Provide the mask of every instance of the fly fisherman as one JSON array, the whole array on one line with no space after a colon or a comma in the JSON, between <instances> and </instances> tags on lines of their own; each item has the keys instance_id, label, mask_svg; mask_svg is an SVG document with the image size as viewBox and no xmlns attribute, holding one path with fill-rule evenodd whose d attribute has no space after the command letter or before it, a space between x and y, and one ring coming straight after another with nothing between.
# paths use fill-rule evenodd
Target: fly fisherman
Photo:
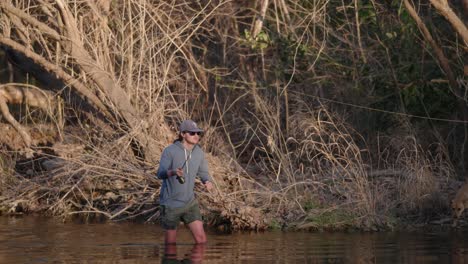
<instances>
[{"instance_id":1,"label":"fly fisherman","mask_svg":"<svg viewBox=\"0 0 468 264\"><path fill-rule=\"evenodd\" d=\"M197 199L195 197L194 191L195 177L198 175L206 188L209 192L213 187L208 170L208 164L203 151L198 144L200 140L203 130L199 128L195 122L191 120L185 120L180 124L178 139L172 144L165 148L161 156L157 177L163 180L162 186L160 192L161 224L165 231L165 244L176 244L177 227L182 220L188 226L196 243L205 243L207 240Z\"/></svg>"}]
</instances>

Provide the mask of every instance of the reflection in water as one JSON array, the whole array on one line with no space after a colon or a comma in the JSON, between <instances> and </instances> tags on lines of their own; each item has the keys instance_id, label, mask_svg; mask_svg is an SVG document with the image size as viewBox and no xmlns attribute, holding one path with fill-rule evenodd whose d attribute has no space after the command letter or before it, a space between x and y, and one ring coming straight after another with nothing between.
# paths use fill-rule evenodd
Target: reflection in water
<instances>
[{"instance_id":1,"label":"reflection in water","mask_svg":"<svg viewBox=\"0 0 468 264\"><path fill-rule=\"evenodd\" d=\"M462 263L468 263L468 231L462 229L431 233L427 232L409 233L319 233L281 232L218 234L208 232L208 243L204 245L184 244L184 242L192 242L192 236L188 229L180 228L178 234L178 245L164 246L164 232L158 224L111 223L101 224L87 224L63 223L48 219L30 217L18 218L0 217L0 263L124 263L128 264L139 263L313 263Z\"/></svg>"},{"instance_id":2,"label":"reflection in water","mask_svg":"<svg viewBox=\"0 0 468 264\"><path fill-rule=\"evenodd\" d=\"M161 263L165 264L176 263L191 263L195 264L198 263L202 263L203 258L206 245L204 244L194 244L189 253L184 255L184 258L183 258L179 260L178 258L177 249L177 245L175 244L166 244L165 247L164 255L162 259Z\"/></svg>"}]
</instances>

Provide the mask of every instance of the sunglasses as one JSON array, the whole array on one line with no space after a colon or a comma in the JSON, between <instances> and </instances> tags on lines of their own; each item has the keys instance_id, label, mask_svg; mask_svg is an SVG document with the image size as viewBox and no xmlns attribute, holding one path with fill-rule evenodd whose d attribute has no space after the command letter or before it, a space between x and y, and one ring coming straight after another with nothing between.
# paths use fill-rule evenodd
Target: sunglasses
<instances>
[{"instance_id":1,"label":"sunglasses","mask_svg":"<svg viewBox=\"0 0 468 264\"><path fill-rule=\"evenodd\" d=\"M194 136L195 134L199 136L203 135L202 134L202 132L196 132L186 131L182 133L187 133L191 136Z\"/></svg>"}]
</instances>

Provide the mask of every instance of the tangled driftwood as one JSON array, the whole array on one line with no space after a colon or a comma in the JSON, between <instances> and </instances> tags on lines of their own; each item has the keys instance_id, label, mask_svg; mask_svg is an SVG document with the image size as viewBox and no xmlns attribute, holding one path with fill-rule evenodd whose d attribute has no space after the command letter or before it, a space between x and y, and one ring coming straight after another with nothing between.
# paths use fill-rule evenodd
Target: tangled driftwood
<instances>
[{"instance_id":1,"label":"tangled driftwood","mask_svg":"<svg viewBox=\"0 0 468 264\"><path fill-rule=\"evenodd\" d=\"M21 136L24 142L26 148L30 148L33 142L32 141L31 136L26 130L12 115L7 104L27 105L26 106L40 109L49 116L55 118L58 109L60 113L60 101L56 99L53 93L49 91L43 90L33 86L25 85L6 84L4 85L0 85L0 111L6 121L12 125Z\"/></svg>"}]
</instances>

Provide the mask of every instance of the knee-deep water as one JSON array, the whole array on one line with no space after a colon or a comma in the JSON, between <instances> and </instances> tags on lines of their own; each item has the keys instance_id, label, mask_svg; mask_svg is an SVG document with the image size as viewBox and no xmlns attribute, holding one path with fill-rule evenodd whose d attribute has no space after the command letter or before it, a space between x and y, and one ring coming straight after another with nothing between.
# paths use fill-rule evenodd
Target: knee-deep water
<instances>
[{"instance_id":1,"label":"knee-deep water","mask_svg":"<svg viewBox=\"0 0 468 264\"><path fill-rule=\"evenodd\" d=\"M468 263L468 231L463 229L432 232L422 231L410 232L348 233L324 233L271 231L258 233L247 232L228 234L221 234L207 230L209 242L205 245L195 245L188 230L182 225L178 232L178 243L174 246L165 246L163 242L163 230L156 224L122 223L83 223L63 222L47 218L26 216L24 217L0 217L0 263L225 263L398 263Z\"/></svg>"}]
</instances>

